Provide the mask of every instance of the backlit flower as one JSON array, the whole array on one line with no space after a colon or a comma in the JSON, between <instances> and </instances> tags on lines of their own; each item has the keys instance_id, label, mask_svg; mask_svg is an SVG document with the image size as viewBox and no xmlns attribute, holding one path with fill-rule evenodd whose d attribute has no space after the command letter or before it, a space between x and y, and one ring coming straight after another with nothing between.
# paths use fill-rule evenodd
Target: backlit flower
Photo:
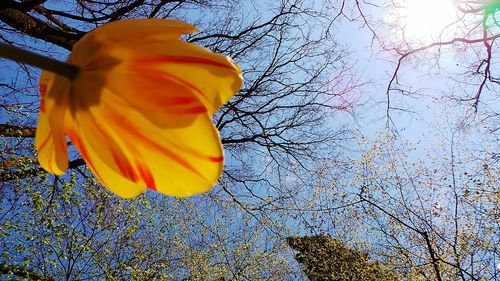
<instances>
[{"instance_id":1,"label":"backlit flower","mask_svg":"<svg viewBox=\"0 0 500 281\"><path fill-rule=\"evenodd\" d=\"M218 132L211 120L211 116L240 89L242 82L241 70L229 58L212 52L200 46L179 40L180 35L196 31L193 26L177 20L143 19L134 19L109 23L85 35L74 47L67 62L81 67L78 75L73 80L45 71L41 75L40 87L41 101L36 140L39 161L43 168L56 175L62 175L68 167L67 136L86 162L93 173L104 186L121 197L130 198L136 196L149 188L171 196L183 197L209 190L215 184L223 169L223 151Z\"/></svg>"}]
</instances>

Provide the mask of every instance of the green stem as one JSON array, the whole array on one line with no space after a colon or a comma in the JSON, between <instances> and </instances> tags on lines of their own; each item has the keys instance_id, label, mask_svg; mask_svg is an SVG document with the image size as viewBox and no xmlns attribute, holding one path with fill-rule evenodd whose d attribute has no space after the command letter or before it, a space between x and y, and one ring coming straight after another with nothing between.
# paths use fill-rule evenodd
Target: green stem
<instances>
[{"instance_id":1,"label":"green stem","mask_svg":"<svg viewBox=\"0 0 500 281\"><path fill-rule=\"evenodd\" d=\"M57 74L65 77L71 80L75 79L78 75L80 71L80 67L68 63L62 62L28 51L0 42L0 57L6 58L20 63L25 63Z\"/></svg>"}]
</instances>

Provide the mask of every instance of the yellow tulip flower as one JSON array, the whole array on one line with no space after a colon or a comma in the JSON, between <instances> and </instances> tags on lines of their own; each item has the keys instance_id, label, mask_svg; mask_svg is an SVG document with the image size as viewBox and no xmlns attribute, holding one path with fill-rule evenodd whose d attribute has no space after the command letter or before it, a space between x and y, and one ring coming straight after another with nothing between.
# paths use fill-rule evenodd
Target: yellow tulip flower
<instances>
[{"instance_id":1,"label":"yellow tulip flower","mask_svg":"<svg viewBox=\"0 0 500 281\"><path fill-rule=\"evenodd\" d=\"M78 71L66 77L43 70L40 81L41 103L36 138L36 147L39 161L43 168L56 175L62 175L68 167L67 136L83 158L92 172L106 188L125 199L137 196L148 188L171 196L184 197L206 191L213 187L223 170L223 150L218 132L211 120L211 116L240 89L242 82L241 70L228 57L217 54L197 45L179 40L180 35L196 31L195 27L177 20L145 19L129 19L106 24L87 34L76 43L67 62L78 67Z\"/></svg>"}]
</instances>

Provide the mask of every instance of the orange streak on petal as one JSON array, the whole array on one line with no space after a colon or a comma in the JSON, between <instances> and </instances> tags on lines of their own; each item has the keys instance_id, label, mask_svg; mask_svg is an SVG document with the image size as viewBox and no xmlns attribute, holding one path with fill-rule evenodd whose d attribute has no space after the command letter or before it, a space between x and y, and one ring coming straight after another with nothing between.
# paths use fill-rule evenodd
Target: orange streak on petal
<instances>
[{"instance_id":1,"label":"orange streak on petal","mask_svg":"<svg viewBox=\"0 0 500 281\"><path fill-rule=\"evenodd\" d=\"M132 63L131 68L139 75L149 77L151 81L155 81L159 84L164 84L168 85L170 83L175 83L180 85L206 98L208 98L203 91L202 91L196 86L182 79L170 74L163 71L149 68L142 65ZM197 102L197 99L193 100ZM137 59L135 62L137 63ZM151 67L153 66L148 66Z\"/></svg>"},{"instance_id":2,"label":"orange streak on petal","mask_svg":"<svg viewBox=\"0 0 500 281\"><path fill-rule=\"evenodd\" d=\"M60 142L60 144L59 145L65 149L67 149L66 136L62 135L64 136L62 138L58 138Z\"/></svg>"},{"instance_id":3,"label":"orange streak on petal","mask_svg":"<svg viewBox=\"0 0 500 281\"><path fill-rule=\"evenodd\" d=\"M146 138L142 139L145 140L147 145L158 151L159 151L178 163L185 168L192 172L201 177L203 177L203 175L192 165L187 161L170 150L162 146L161 146L154 142Z\"/></svg>"},{"instance_id":4,"label":"orange streak on petal","mask_svg":"<svg viewBox=\"0 0 500 281\"><path fill-rule=\"evenodd\" d=\"M160 145L149 137L141 133L135 126L118 114L109 110L108 110L107 114L109 119L115 126L119 127L126 132L134 136L140 141L142 145L146 145L151 149L159 152L163 154L169 158L175 161L185 168L199 176L203 177L201 173L192 165L187 161L175 153L171 150L165 147Z\"/></svg>"},{"instance_id":5,"label":"orange streak on petal","mask_svg":"<svg viewBox=\"0 0 500 281\"><path fill-rule=\"evenodd\" d=\"M113 161L116 165L123 176L128 179L136 183L139 181L139 177L130 163L127 158L123 157L121 154L111 151ZM95 127L98 130L99 134L107 138L111 138L111 137L102 127L97 124L94 123Z\"/></svg>"},{"instance_id":6,"label":"orange streak on petal","mask_svg":"<svg viewBox=\"0 0 500 281\"><path fill-rule=\"evenodd\" d=\"M50 153L52 154L49 154L48 161L48 167L49 171L54 171L53 166L53 159L52 161L54 154Z\"/></svg>"},{"instance_id":7,"label":"orange streak on petal","mask_svg":"<svg viewBox=\"0 0 500 281\"><path fill-rule=\"evenodd\" d=\"M41 98L40 103L40 110L43 114L46 110L44 109L46 108L45 103L45 102L44 98Z\"/></svg>"},{"instance_id":8,"label":"orange streak on petal","mask_svg":"<svg viewBox=\"0 0 500 281\"><path fill-rule=\"evenodd\" d=\"M109 108L106 112L109 119L117 127L121 127L125 131L130 133L140 139L146 140L150 148L162 151L165 149L163 147L158 145L155 140L153 140L148 136L141 133L136 126L135 126L118 113ZM223 156L214 156L206 155L192 148L186 147L180 147L174 143L169 144L176 149L178 149L188 153L198 158L217 163L222 162L224 160ZM198 108L187 109L183 112L177 112L177 114L188 113L202 113L206 112L206 107L196 107ZM133 146L129 146L129 148L134 155L139 155L139 153L135 150ZM166 154L172 154L174 153L170 150ZM190 169L192 171L198 174L200 174L196 171Z\"/></svg>"},{"instance_id":9,"label":"orange streak on petal","mask_svg":"<svg viewBox=\"0 0 500 281\"><path fill-rule=\"evenodd\" d=\"M194 173L200 176L202 176L200 172L193 166L187 161L181 157L180 157L172 151L163 146L159 145L155 142L148 138L142 135L140 135L141 139L144 143L145 144L154 150L158 151L163 154L175 161L185 168Z\"/></svg>"},{"instance_id":10,"label":"orange streak on petal","mask_svg":"<svg viewBox=\"0 0 500 281\"><path fill-rule=\"evenodd\" d=\"M40 84L40 110L41 112L45 112L45 107L46 109L45 102L45 97L48 89L48 85L46 84Z\"/></svg>"},{"instance_id":11,"label":"orange streak on petal","mask_svg":"<svg viewBox=\"0 0 500 281\"><path fill-rule=\"evenodd\" d=\"M50 134L48 135L47 135L42 143L38 148L39 151L44 149L44 148L47 144L51 136Z\"/></svg>"},{"instance_id":12,"label":"orange streak on petal","mask_svg":"<svg viewBox=\"0 0 500 281\"><path fill-rule=\"evenodd\" d=\"M218 157L208 156L209 161L214 162L221 162L225 159L224 158L223 156Z\"/></svg>"},{"instance_id":13,"label":"orange streak on petal","mask_svg":"<svg viewBox=\"0 0 500 281\"><path fill-rule=\"evenodd\" d=\"M141 164L139 164L138 167L137 166L140 175L147 187L155 191L157 190L154 179L151 172L150 171L147 167Z\"/></svg>"},{"instance_id":14,"label":"orange streak on petal","mask_svg":"<svg viewBox=\"0 0 500 281\"><path fill-rule=\"evenodd\" d=\"M119 155L116 154L112 152L113 161L117 166L122 174L124 176L128 179L136 183L140 180L133 168L127 160Z\"/></svg>"},{"instance_id":15,"label":"orange streak on petal","mask_svg":"<svg viewBox=\"0 0 500 281\"><path fill-rule=\"evenodd\" d=\"M65 131L67 132L66 133L74 145L78 150L84 159L89 165L90 163L90 158L88 152L83 144L83 143L75 131L69 129Z\"/></svg>"},{"instance_id":16,"label":"orange streak on petal","mask_svg":"<svg viewBox=\"0 0 500 281\"><path fill-rule=\"evenodd\" d=\"M40 84L40 92L41 96L45 96L47 92L48 86L47 84Z\"/></svg>"},{"instance_id":17,"label":"orange streak on petal","mask_svg":"<svg viewBox=\"0 0 500 281\"><path fill-rule=\"evenodd\" d=\"M171 105L187 105L193 103L198 103L198 101L195 97L189 96L191 97L174 97L169 99L168 102Z\"/></svg>"},{"instance_id":18,"label":"orange streak on petal","mask_svg":"<svg viewBox=\"0 0 500 281\"><path fill-rule=\"evenodd\" d=\"M105 183L102 176L100 175L89 157L88 153L81 140L78 136L75 131L69 129L65 131L67 132L66 133L72 142L74 146L75 146L82 156L84 160L90 167L95 176L96 176L103 185L105 185Z\"/></svg>"},{"instance_id":19,"label":"orange streak on petal","mask_svg":"<svg viewBox=\"0 0 500 281\"><path fill-rule=\"evenodd\" d=\"M139 177L132 166L126 158L119 154L111 151L113 161L116 165L123 176L128 179L136 183L139 181ZM82 156L88 164L92 166L89 155L81 140L75 132L70 129L67 133L70 138L79 151ZM95 127L99 132L100 134L105 136L109 138L109 134L100 127L101 126L96 125ZM93 168L94 172L96 170Z\"/></svg>"},{"instance_id":20,"label":"orange streak on petal","mask_svg":"<svg viewBox=\"0 0 500 281\"><path fill-rule=\"evenodd\" d=\"M173 112L175 113L180 114L196 114L203 113L207 112L207 109L203 106L197 106L199 107L186 108L177 112Z\"/></svg>"},{"instance_id":21,"label":"orange streak on petal","mask_svg":"<svg viewBox=\"0 0 500 281\"><path fill-rule=\"evenodd\" d=\"M185 56L153 56L149 57L138 58L134 61L141 63L153 64L170 63L183 63L198 64L202 64L214 66L228 69L233 70L237 70L235 67L228 63L223 63L205 58Z\"/></svg>"},{"instance_id":22,"label":"orange streak on petal","mask_svg":"<svg viewBox=\"0 0 500 281\"><path fill-rule=\"evenodd\" d=\"M175 76L171 75L167 73L161 72L164 76L166 76L171 80L195 92L201 96L205 97L203 98L208 98L207 95L196 86L190 83L185 80L179 78Z\"/></svg>"}]
</instances>

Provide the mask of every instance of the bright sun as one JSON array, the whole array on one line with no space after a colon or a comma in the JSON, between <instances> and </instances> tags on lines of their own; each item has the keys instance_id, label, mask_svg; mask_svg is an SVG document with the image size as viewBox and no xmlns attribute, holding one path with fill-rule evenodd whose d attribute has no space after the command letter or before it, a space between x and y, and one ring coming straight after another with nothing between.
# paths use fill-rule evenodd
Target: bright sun
<instances>
[{"instance_id":1,"label":"bright sun","mask_svg":"<svg viewBox=\"0 0 500 281\"><path fill-rule=\"evenodd\" d=\"M402 7L400 15L401 19L401 23L404 27L405 36L411 40L428 41L439 36L442 31L449 25L456 21L457 17L456 10L451 0L401 0L400 3Z\"/></svg>"}]
</instances>

